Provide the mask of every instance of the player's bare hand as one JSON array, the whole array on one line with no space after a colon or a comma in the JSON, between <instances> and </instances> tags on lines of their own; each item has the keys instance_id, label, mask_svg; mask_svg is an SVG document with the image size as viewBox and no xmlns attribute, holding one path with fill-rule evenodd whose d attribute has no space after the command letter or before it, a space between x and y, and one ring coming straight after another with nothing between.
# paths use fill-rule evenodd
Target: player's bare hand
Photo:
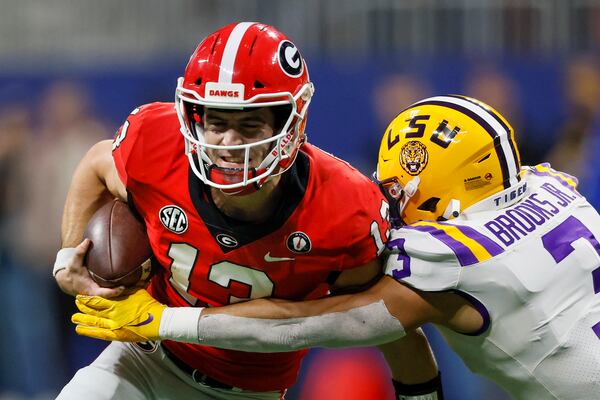
<instances>
[{"instance_id":1,"label":"player's bare hand","mask_svg":"<svg viewBox=\"0 0 600 400\"><path fill-rule=\"evenodd\" d=\"M57 272L56 277L57 282L62 291L73 296L80 294L91 296L100 296L106 298L110 298L118 296L122 294L125 288L124 287L110 288L105 288L98 285L91 277L87 269L84 265L84 258L91 244L90 239L84 239L76 248L71 259L67 261L65 268Z\"/></svg>"}]
</instances>

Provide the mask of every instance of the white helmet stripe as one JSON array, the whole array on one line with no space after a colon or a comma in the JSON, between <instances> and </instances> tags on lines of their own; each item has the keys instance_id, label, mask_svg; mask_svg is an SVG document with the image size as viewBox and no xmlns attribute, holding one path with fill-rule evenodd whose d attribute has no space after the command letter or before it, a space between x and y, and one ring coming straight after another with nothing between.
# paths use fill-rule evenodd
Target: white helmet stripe
<instances>
[{"instance_id":1,"label":"white helmet stripe","mask_svg":"<svg viewBox=\"0 0 600 400\"><path fill-rule=\"evenodd\" d=\"M221 63L218 81L220 83L232 83L232 76L234 69L234 65L237 53L242 39L245 33L255 22L243 22L236 25L232 31L227 41L222 58Z\"/></svg>"},{"instance_id":2,"label":"white helmet stripe","mask_svg":"<svg viewBox=\"0 0 600 400\"><path fill-rule=\"evenodd\" d=\"M487 105L473 98L463 96L455 95L450 95L450 97L458 98L469 101L481 107L499 123L508 134L507 138L512 154L518 169L520 164L517 152L515 140L515 134L505 122L501 118L498 112L496 112ZM517 176L520 181L519 175Z\"/></svg>"},{"instance_id":3,"label":"white helmet stripe","mask_svg":"<svg viewBox=\"0 0 600 400\"><path fill-rule=\"evenodd\" d=\"M515 154L512 150L510 142L510 133L493 117L491 113L476 103L458 97L440 96L434 96L415 103L420 104L432 102L450 103L462 108L467 109L476 115L484 121L497 133L500 142L501 154L498 155L505 160L508 174L510 178L510 185L516 185L519 181L518 177L519 172L517 159L515 158Z\"/></svg>"}]
</instances>

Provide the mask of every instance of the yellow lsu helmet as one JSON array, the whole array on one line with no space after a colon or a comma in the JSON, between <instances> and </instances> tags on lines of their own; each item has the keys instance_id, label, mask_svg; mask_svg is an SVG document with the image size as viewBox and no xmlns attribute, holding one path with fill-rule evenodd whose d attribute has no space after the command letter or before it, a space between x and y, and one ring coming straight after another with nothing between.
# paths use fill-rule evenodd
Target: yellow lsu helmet
<instances>
[{"instance_id":1,"label":"yellow lsu helmet","mask_svg":"<svg viewBox=\"0 0 600 400\"><path fill-rule=\"evenodd\" d=\"M413 104L398 115L387 128L380 145L377 168L374 178L390 202L391 223L397 225L413 223L422 220L447 220L456 217L467 208L499 192L506 191L503 198L493 199L497 206L515 197L510 190L520 184L520 159L512 128L506 119L490 106L473 98L455 95L448 95L428 98ZM525 190L525 185L520 186L518 195Z\"/></svg>"}]
</instances>

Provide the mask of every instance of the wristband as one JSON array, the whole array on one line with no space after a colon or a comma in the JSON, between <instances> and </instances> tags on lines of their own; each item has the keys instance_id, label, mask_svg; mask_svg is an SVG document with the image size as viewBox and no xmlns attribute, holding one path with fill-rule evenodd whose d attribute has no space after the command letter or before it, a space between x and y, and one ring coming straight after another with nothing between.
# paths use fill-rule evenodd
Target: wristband
<instances>
[{"instance_id":1,"label":"wristband","mask_svg":"<svg viewBox=\"0 0 600 400\"><path fill-rule=\"evenodd\" d=\"M54 264L52 273L55 278L57 273L62 270L67 268L66 264L70 262L77 248L66 247L61 249L57 252L56 259Z\"/></svg>"},{"instance_id":2,"label":"wristband","mask_svg":"<svg viewBox=\"0 0 600 400\"><path fill-rule=\"evenodd\" d=\"M202 311L203 307L166 307L162 314L158 332L160 339L165 339L188 343L199 343L199 327L200 315Z\"/></svg>"},{"instance_id":3,"label":"wristband","mask_svg":"<svg viewBox=\"0 0 600 400\"><path fill-rule=\"evenodd\" d=\"M429 381L419 384L404 384L398 381L391 379L394 387L397 400L443 400L443 393L442 388L441 373L438 373L438 375Z\"/></svg>"}]
</instances>

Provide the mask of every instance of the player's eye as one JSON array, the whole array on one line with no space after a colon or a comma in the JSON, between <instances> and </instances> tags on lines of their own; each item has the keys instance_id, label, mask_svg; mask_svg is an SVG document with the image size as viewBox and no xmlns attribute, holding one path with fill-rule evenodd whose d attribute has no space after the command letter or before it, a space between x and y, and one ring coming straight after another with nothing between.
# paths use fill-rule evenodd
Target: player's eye
<instances>
[{"instance_id":1,"label":"player's eye","mask_svg":"<svg viewBox=\"0 0 600 400\"><path fill-rule=\"evenodd\" d=\"M222 120L207 120L205 129L209 130L218 131L222 131L226 130L227 124Z\"/></svg>"},{"instance_id":2,"label":"player's eye","mask_svg":"<svg viewBox=\"0 0 600 400\"><path fill-rule=\"evenodd\" d=\"M246 123L242 124L242 128L248 130L256 130L261 128L263 124L261 123L257 123L252 122L254 123Z\"/></svg>"},{"instance_id":3,"label":"player's eye","mask_svg":"<svg viewBox=\"0 0 600 400\"><path fill-rule=\"evenodd\" d=\"M256 121L245 121L240 124L240 130L243 135L249 138L253 138L260 135L264 126L264 122L260 121Z\"/></svg>"}]
</instances>

